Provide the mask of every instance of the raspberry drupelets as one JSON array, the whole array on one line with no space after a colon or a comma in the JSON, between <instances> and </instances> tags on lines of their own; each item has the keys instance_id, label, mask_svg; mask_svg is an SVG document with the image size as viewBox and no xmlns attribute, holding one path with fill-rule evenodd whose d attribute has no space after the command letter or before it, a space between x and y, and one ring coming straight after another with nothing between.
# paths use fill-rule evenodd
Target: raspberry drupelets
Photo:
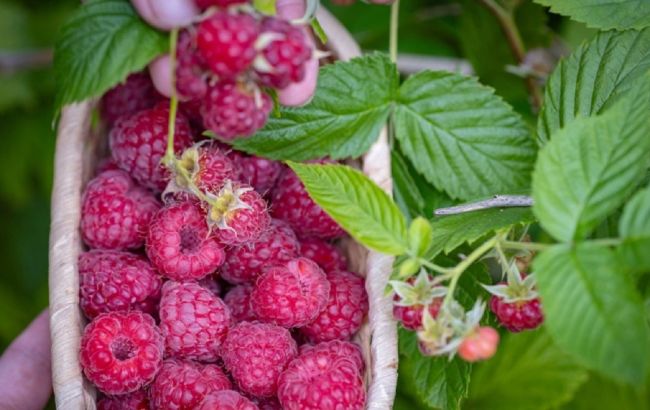
<instances>
[{"instance_id":1,"label":"raspberry drupelets","mask_svg":"<svg viewBox=\"0 0 650 410\"><path fill-rule=\"evenodd\" d=\"M195 155L198 159L194 176L194 182L203 192L218 193L227 180L237 180L239 173L233 162L215 141L207 143L201 143L196 147L197 151Z\"/></svg>"},{"instance_id":2,"label":"raspberry drupelets","mask_svg":"<svg viewBox=\"0 0 650 410\"><path fill-rule=\"evenodd\" d=\"M315 238L305 238L300 240L300 252L301 256L311 259L319 265L325 272L329 272L347 269L347 259L336 246L323 240Z\"/></svg>"},{"instance_id":3,"label":"raspberry drupelets","mask_svg":"<svg viewBox=\"0 0 650 410\"><path fill-rule=\"evenodd\" d=\"M283 169L282 163L257 156L244 154L246 153L232 150L228 154L239 171L239 180L254 187L256 191L264 195L270 192L273 188Z\"/></svg>"},{"instance_id":4,"label":"raspberry drupelets","mask_svg":"<svg viewBox=\"0 0 650 410\"><path fill-rule=\"evenodd\" d=\"M114 124L120 117L133 115L143 110L150 108L155 105L158 101L162 100L162 96L156 91L148 72L139 72L132 74L122 83L109 90L103 97L101 101L100 108L102 118L110 125Z\"/></svg>"},{"instance_id":5,"label":"raspberry drupelets","mask_svg":"<svg viewBox=\"0 0 650 410\"><path fill-rule=\"evenodd\" d=\"M259 410L259 407L251 401L237 392L232 390L224 390L214 393L213 393L206 397L199 408L199 410Z\"/></svg>"},{"instance_id":6,"label":"raspberry drupelets","mask_svg":"<svg viewBox=\"0 0 650 410\"><path fill-rule=\"evenodd\" d=\"M175 81L176 90L180 98L187 100L202 98L207 93L207 81L208 73L205 66L205 62L201 55L196 51L196 31L192 28L179 33L177 48L176 83Z\"/></svg>"},{"instance_id":7,"label":"raspberry drupelets","mask_svg":"<svg viewBox=\"0 0 650 410\"><path fill-rule=\"evenodd\" d=\"M130 312L111 312L100 315L85 328L81 341L80 358L81 365L86 376L98 389L107 394L124 394L134 392L152 381L162 364L163 352L163 339L152 317L141 312L134 311Z\"/></svg>"},{"instance_id":8,"label":"raspberry drupelets","mask_svg":"<svg viewBox=\"0 0 650 410\"><path fill-rule=\"evenodd\" d=\"M97 403L97 410L149 410L149 402L147 394L144 390L140 390L129 394L114 396L109 396L101 398Z\"/></svg>"},{"instance_id":9,"label":"raspberry drupelets","mask_svg":"<svg viewBox=\"0 0 650 410\"><path fill-rule=\"evenodd\" d=\"M80 282L80 305L85 315L91 319L102 313L113 311L126 311L136 309L153 315L157 310L162 280L145 258L125 252L102 250L93 250L80 255L78 263Z\"/></svg>"},{"instance_id":10,"label":"raspberry drupelets","mask_svg":"<svg viewBox=\"0 0 650 410\"><path fill-rule=\"evenodd\" d=\"M315 345L304 344L300 346L300 355L304 357L310 355L316 355L315 357L322 355L326 355L330 361L336 360L340 358L351 360L357 367L360 372L364 371L365 365L360 347L355 343L337 340L326 342L322 342Z\"/></svg>"},{"instance_id":11,"label":"raspberry drupelets","mask_svg":"<svg viewBox=\"0 0 650 410\"><path fill-rule=\"evenodd\" d=\"M229 308L233 319L238 322L245 321L252 321L256 319L256 316L252 308L250 301L253 286L249 284L244 284L236 286L229 290L224 297L224 301Z\"/></svg>"},{"instance_id":12,"label":"raspberry drupelets","mask_svg":"<svg viewBox=\"0 0 650 410\"><path fill-rule=\"evenodd\" d=\"M128 174L120 170L107 170L100 174L88 183L82 198L80 225L83 239L91 248L112 249L120 250L138 248L142 246L149 223L153 215L159 208L160 204L150 192L136 185Z\"/></svg>"},{"instance_id":13,"label":"raspberry drupelets","mask_svg":"<svg viewBox=\"0 0 650 410\"><path fill-rule=\"evenodd\" d=\"M490 307L497 317L501 325L512 332L520 332L526 330L534 329L541 325L544 319L539 299L515 301L510 303L497 296L492 296L490 303Z\"/></svg>"}]
</instances>

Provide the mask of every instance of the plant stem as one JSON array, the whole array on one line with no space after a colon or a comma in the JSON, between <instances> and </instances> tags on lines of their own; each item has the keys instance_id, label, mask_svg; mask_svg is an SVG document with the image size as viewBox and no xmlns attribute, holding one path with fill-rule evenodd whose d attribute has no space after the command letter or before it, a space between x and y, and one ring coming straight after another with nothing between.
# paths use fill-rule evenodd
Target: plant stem
<instances>
[{"instance_id":1,"label":"plant stem","mask_svg":"<svg viewBox=\"0 0 650 410\"><path fill-rule=\"evenodd\" d=\"M175 126L176 117L178 105L178 99L176 91L175 77L176 63L176 54L178 34L178 29L173 29L170 33L170 53L171 85L171 93L169 114L167 147L164 161L168 167L175 158L174 146Z\"/></svg>"},{"instance_id":2,"label":"plant stem","mask_svg":"<svg viewBox=\"0 0 650 410\"><path fill-rule=\"evenodd\" d=\"M446 268L433 263L424 259L419 259L419 263L424 266L436 272L443 274L447 274L451 273L452 269L453 268Z\"/></svg>"},{"instance_id":3,"label":"plant stem","mask_svg":"<svg viewBox=\"0 0 650 410\"><path fill-rule=\"evenodd\" d=\"M508 249L521 250L541 251L548 248L553 245L539 243L529 242L523 242L503 240L499 243L501 247Z\"/></svg>"},{"instance_id":4,"label":"plant stem","mask_svg":"<svg viewBox=\"0 0 650 410\"><path fill-rule=\"evenodd\" d=\"M393 63L397 63L398 39L399 13L399 0L395 0L391 6L390 27L390 31L389 48L390 58Z\"/></svg>"}]
</instances>

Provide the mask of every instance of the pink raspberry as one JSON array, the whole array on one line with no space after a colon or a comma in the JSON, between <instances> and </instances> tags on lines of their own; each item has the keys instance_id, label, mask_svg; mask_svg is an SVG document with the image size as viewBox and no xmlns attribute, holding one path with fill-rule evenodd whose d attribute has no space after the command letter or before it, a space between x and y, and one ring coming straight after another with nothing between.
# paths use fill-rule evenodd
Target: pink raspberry
<instances>
[{"instance_id":1,"label":"pink raspberry","mask_svg":"<svg viewBox=\"0 0 650 410\"><path fill-rule=\"evenodd\" d=\"M330 243L317 238L305 238L300 241L300 252L301 256L311 259L315 262L326 272L330 272L347 269L347 259L337 247Z\"/></svg>"},{"instance_id":2,"label":"pink raspberry","mask_svg":"<svg viewBox=\"0 0 650 410\"><path fill-rule=\"evenodd\" d=\"M101 391L107 394L124 394L134 392L152 381L162 364L163 352L163 339L153 319L150 315L137 311L129 312L111 312L100 315L85 328L81 341L80 356L80 363L87 378Z\"/></svg>"},{"instance_id":3,"label":"pink raspberry","mask_svg":"<svg viewBox=\"0 0 650 410\"><path fill-rule=\"evenodd\" d=\"M102 313L113 311L121 311L138 310L151 314L156 313L162 284L162 280L147 260L143 257L125 252L104 250L91 250L80 255L78 262L80 285L80 305L85 315L91 319Z\"/></svg>"},{"instance_id":4,"label":"pink raspberry","mask_svg":"<svg viewBox=\"0 0 650 410\"><path fill-rule=\"evenodd\" d=\"M273 396L277 389L277 380L289 361L297 355L297 347L288 330L274 325L256 322L240 322L231 328L223 345L222 356L225 365L241 390L248 394L259 397Z\"/></svg>"},{"instance_id":5,"label":"pink raspberry","mask_svg":"<svg viewBox=\"0 0 650 410\"><path fill-rule=\"evenodd\" d=\"M107 396L100 399L97 403L97 410L149 410L149 401L145 390L142 389L129 394L113 396Z\"/></svg>"},{"instance_id":6,"label":"pink raspberry","mask_svg":"<svg viewBox=\"0 0 650 410\"><path fill-rule=\"evenodd\" d=\"M165 340L166 353L174 357L214 363L219 357L219 350L227 334L231 319L229 310L223 301L208 290L195 283L181 283L169 281L163 285L160 307L160 328Z\"/></svg>"},{"instance_id":7,"label":"pink raspberry","mask_svg":"<svg viewBox=\"0 0 650 410\"><path fill-rule=\"evenodd\" d=\"M359 330L364 318L368 311L368 297L364 285L364 279L352 273L343 271L328 273L328 280L330 284L329 298L325 308L312 322L301 328L301 332L305 335L310 342L315 343L334 340L347 340Z\"/></svg>"},{"instance_id":8,"label":"pink raspberry","mask_svg":"<svg viewBox=\"0 0 650 410\"><path fill-rule=\"evenodd\" d=\"M339 409L354 410L361 410L365 408L366 394L363 381L357 366L352 360L334 355L326 351L315 352L311 350L300 355L290 363L279 379L278 396L284 410L335 410Z\"/></svg>"},{"instance_id":9,"label":"pink raspberry","mask_svg":"<svg viewBox=\"0 0 650 410\"><path fill-rule=\"evenodd\" d=\"M230 248L226 252L226 260L221 269L221 277L231 283L236 284L250 282L254 282L264 269L276 265L281 265L299 256L298 251L299 244L294 233L285 222L278 220L272 220L269 229L263 232L257 241Z\"/></svg>"},{"instance_id":10,"label":"pink raspberry","mask_svg":"<svg viewBox=\"0 0 650 410\"><path fill-rule=\"evenodd\" d=\"M239 174L238 170L233 162L224 151L219 148L218 144L211 142L202 144L198 148L198 165L194 183L204 192L217 193L223 186L227 180L236 180Z\"/></svg>"},{"instance_id":11,"label":"pink raspberry","mask_svg":"<svg viewBox=\"0 0 650 410\"><path fill-rule=\"evenodd\" d=\"M345 235L343 229L311 199L304 186L296 174L291 169L286 169L282 174L277 182L272 197L272 215L289 223L299 237L316 237L324 239L331 239Z\"/></svg>"},{"instance_id":12,"label":"pink raspberry","mask_svg":"<svg viewBox=\"0 0 650 410\"><path fill-rule=\"evenodd\" d=\"M183 30L179 34L177 46L176 84L176 90L181 98L188 100L201 98L207 93L207 83L208 75L204 60L197 50L196 39L196 32L193 30Z\"/></svg>"},{"instance_id":13,"label":"pink raspberry","mask_svg":"<svg viewBox=\"0 0 650 410\"><path fill-rule=\"evenodd\" d=\"M215 133L217 137L227 140L249 137L265 125L273 106L271 98L251 84L223 80L210 87L204 98L201 108L201 114L205 127Z\"/></svg>"},{"instance_id":14,"label":"pink raspberry","mask_svg":"<svg viewBox=\"0 0 650 410\"><path fill-rule=\"evenodd\" d=\"M197 6L203 10L213 6L224 8L228 7L232 5L247 3L249 0L194 0Z\"/></svg>"},{"instance_id":15,"label":"pink raspberry","mask_svg":"<svg viewBox=\"0 0 650 410\"><path fill-rule=\"evenodd\" d=\"M347 359L353 362L360 372L364 371L365 364L361 350L358 344L346 341L334 340L333 341L323 342L313 345L305 344L300 346L299 354L304 357L308 355L317 355L316 357L323 355L327 355L330 361L341 358Z\"/></svg>"},{"instance_id":16,"label":"pink raspberry","mask_svg":"<svg viewBox=\"0 0 650 410\"><path fill-rule=\"evenodd\" d=\"M178 281L197 280L215 271L223 262L225 258L225 253L220 243L214 238L210 236L205 214L197 203L187 201L183 201L164 206L152 219L146 240L146 253L154 267L164 276Z\"/></svg>"},{"instance_id":17,"label":"pink raspberry","mask_svg":"<svg viewBox=\"0 0 650 410\"><path fill-rule=\"evenodd\" d=\"M252 285L246 284L233 287L224 297L224 302L229 308L233 319L238 322L256 320L256 317L250 302L251 294L253 289Z\"/></svg>"},{"instance_id":18,"label":"pink raspberry","mask_svg":"<svg viewBox=\"0 0 650 410\"><path fill-rule=\"evenodd\" d=\"M528 300L517 301L512 303L505 302L504 300L496 296L492 296L490 302L490 308L496 315L501 325L511 332L518 332L526 330L534 329L541 325L544 319L543 312L542 312L539 298Z\"/></svg>"},{"instance_id":19,"label":"pink raspberry","mask_svg":"<svg viewBox=\"0 0 650 410\"><path fill-rule=\"evenodd\" d=\"M261 50L261 56L265 62L261 66L256 59L256 72L262 84L268 87L282 89L293 83L302 81L305 76L305 67L312 55L313 51L302 29L291 24L287 21L273 17L267 17L262 22L260 40L265 36L274 39Z\"/></svg>"},{"instance_id":20,"label":"pink raspberry","mask_svg":"<svg viewBox=\"0 0 650 410\"><path fill-rule=\"evenodd\" d=\"M130 74L123 83L119 84L107 92L102 98L100 105L100 109L102 117L109 126L115 123L120 117L127 116L131 116L143 110L150 108L163 98L156 90L147 71Z\"/></svg>"},{"instance_id":21,"label":"pink raspberry","mask_svg":"<svg viewBox=\"0 0 650 410\"><path fill-rule=\"evenodd\" d=\"M394 295L393 315L395 319L402 323L402 326L407 329L416 331L422 329L425 306L432 318L436 318L444 300L444 296L434 297L431 300L430 289L445 289L437 286L429 285L423 288L425 294L420 294L416 285L416 277L411 277L406 281L409 285L413 286L413 290L412 294L413 298L410 305L406 306L399 303L403 299L397 294ZM432 279L428 274L427 281Z\"/></svg>"},{"instance_id":22,"label":"pink raspberry","mask_svg":"<svg viewBox=\"0 0 650 410\"><path fill-rule=\"evenodd\" d=\"M216 296L220 296L222 290L221 285L214 275L207 275L198 281L198 284L204 288L210 291Z\"/></svg>"},{"instance_id":23,"label":"pink raspberry","mask_svg":"<svg viewBox=\"0 0 650 410\"><path fill-rule=\"evenodd\" d=\"M143 245L148 226L152 217L161 205L150 192L136 185L126 172L119 170L112 170L103 172L88 183L82 198L80 227L83 239L92 248L114 249L118 250L139 248Z\"/></svg>"},{"instance_id":24,"label":"pink raspberry","mask_svg":"<svg viewBox=\"0 0 650 410\"><path fill-rule=\"evenodd\" d=\"M485 326L487 327L479 327L462 341L458 348L458 355L464 360L470 362L474 362L491 358L496 352L499 340L499 334L495 329Z\"/></svg>"},{"instance_id":25,"label":"pink raspberry","mask_svg":"<svg viewBox=\"0 0 650 410\"><path fill-rule=\"evenodd\" d=\"M218 365L210 364L203 364L173 359L166 359L163 364L161 369L150 389L150 397L152 409L163 410L192 410L197 408L207 395L219 391L231 389L233 385Z\"/></svg>"},{"instance_id":26,"label":"pink raspberry","mask_svg":"<svg viewBox=\"0 0 650 410\"><path fill-rule=\"evenodd\" d=\"M198 28L197 41L198 49L205 61L207 66L221 79L231 79L244 72L251 64L256 54L254 46L258 36L258 24L252 15L244 13L231 13L224 11L218 11L201 22Z\"/></svg>"},{"instance_id":27,"label":"pink raspberry","mask_svg":"<svg viewBox=\"0 0 650 410\"><path fill-rule=\"evenodd\" d=\"M164 102L157 105L153 108L142 111L132 116L120 119L109 133L109 141L113 158L120 168L128 172L141 186L162 192L170 178L170 173L161 162L166 150L167 142L169 109L168 104ZM192 144L192 135L188 120L182 114L178 113L175 126L174 148L177 155Z\"/></svg>"},{"instance_id":28,"label":"pink raspberry","mask_svg":"<svg viewBox=\"0 0 650 410\"><path fill-rule=\"evenodd\" d=\"M283 167L280 162L252 155L248 155L239 151L231 151L228 155L240 171L240 175L239 179L243 182L252 186L260 193L265 194L270 192L274 186L282 171Z\"/></svg>"},{"instance_id":29,"label":"pink raspberry","mask_svg":"<svg viewBox=\"0 0 650 410\"><path fill-rule=\"evenodd\" d=\"M298 258L288 262L283 266L270 267L258 280L252 295L251 302L254 310L260 320L289 328L304 326L316 319L325 308L327 304L330 290L330 285L324 272L311 260L304 258Z\"/></svg>"},{"instance_id":30,"label":"pink raspberry","mask_svg":"<svg viewBox=\"0 0 650 410\"><path fill-rule=\"evenodd\" d=\"M198 410L259 410L259 407L248 399L237 392L232 390L223 390L206 396Z\"/></svg>"}]
</instances>

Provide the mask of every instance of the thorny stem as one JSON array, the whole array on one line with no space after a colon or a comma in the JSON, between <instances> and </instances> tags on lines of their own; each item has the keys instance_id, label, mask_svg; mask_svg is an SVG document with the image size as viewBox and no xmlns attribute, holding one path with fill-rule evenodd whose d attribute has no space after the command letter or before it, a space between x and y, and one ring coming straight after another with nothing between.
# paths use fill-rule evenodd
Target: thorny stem
<instances>
[{"instance_id":1,"label":"thorny stem","mask_svg":"<svg viewBox=\"0 0 650 410\"><path fill-rule=\"evenodd\" d=\"M390 27L389 52L391 61L396 64L397 63L398 39L399 12L399 0L395 0L391 6Z\"/></svg>"}]
</instances>

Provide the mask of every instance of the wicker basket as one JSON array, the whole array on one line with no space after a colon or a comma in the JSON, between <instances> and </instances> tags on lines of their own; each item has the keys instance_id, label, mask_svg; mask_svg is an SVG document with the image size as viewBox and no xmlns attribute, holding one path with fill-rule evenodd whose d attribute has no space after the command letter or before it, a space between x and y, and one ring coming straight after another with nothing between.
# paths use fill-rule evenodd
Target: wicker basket
<instances>
[{"instance_id":1,"label":"wicker basket","mask_svg":"<svg viewBox=\"0 0 650 410\"><path fill-rule=\"evenodd\" d=\"M77 258L83 247L79 232L80 200L82 190L99 158L102 137L91 133L91 118L94 102L88 101L66 107L63 111L58 131L55 164L55 177L52 198L52 215L49 252L50 324L51 328L53 385L57 409L95 409L95 389L84 379L78 360L78 352L81 334L86 321L78 305L79 283L77 268ZM368 390L367 409L390 409L394 399L397 375L397 356L396 331L391 312L391 302L383 294L391 270L392 258L369 251L350 240L345 246L353 269L365 275L370 304L368 320L357 335L357 342L361 343L367 365L366 379ZM379 139L357 165L387 192L391 193L390 155L385 133L383 131ZM328 46L336 58L344 60L360 55L360 49L345 28L325 10L319 10L318 17L329 38Z\"/></svg>"}]
</instances>

